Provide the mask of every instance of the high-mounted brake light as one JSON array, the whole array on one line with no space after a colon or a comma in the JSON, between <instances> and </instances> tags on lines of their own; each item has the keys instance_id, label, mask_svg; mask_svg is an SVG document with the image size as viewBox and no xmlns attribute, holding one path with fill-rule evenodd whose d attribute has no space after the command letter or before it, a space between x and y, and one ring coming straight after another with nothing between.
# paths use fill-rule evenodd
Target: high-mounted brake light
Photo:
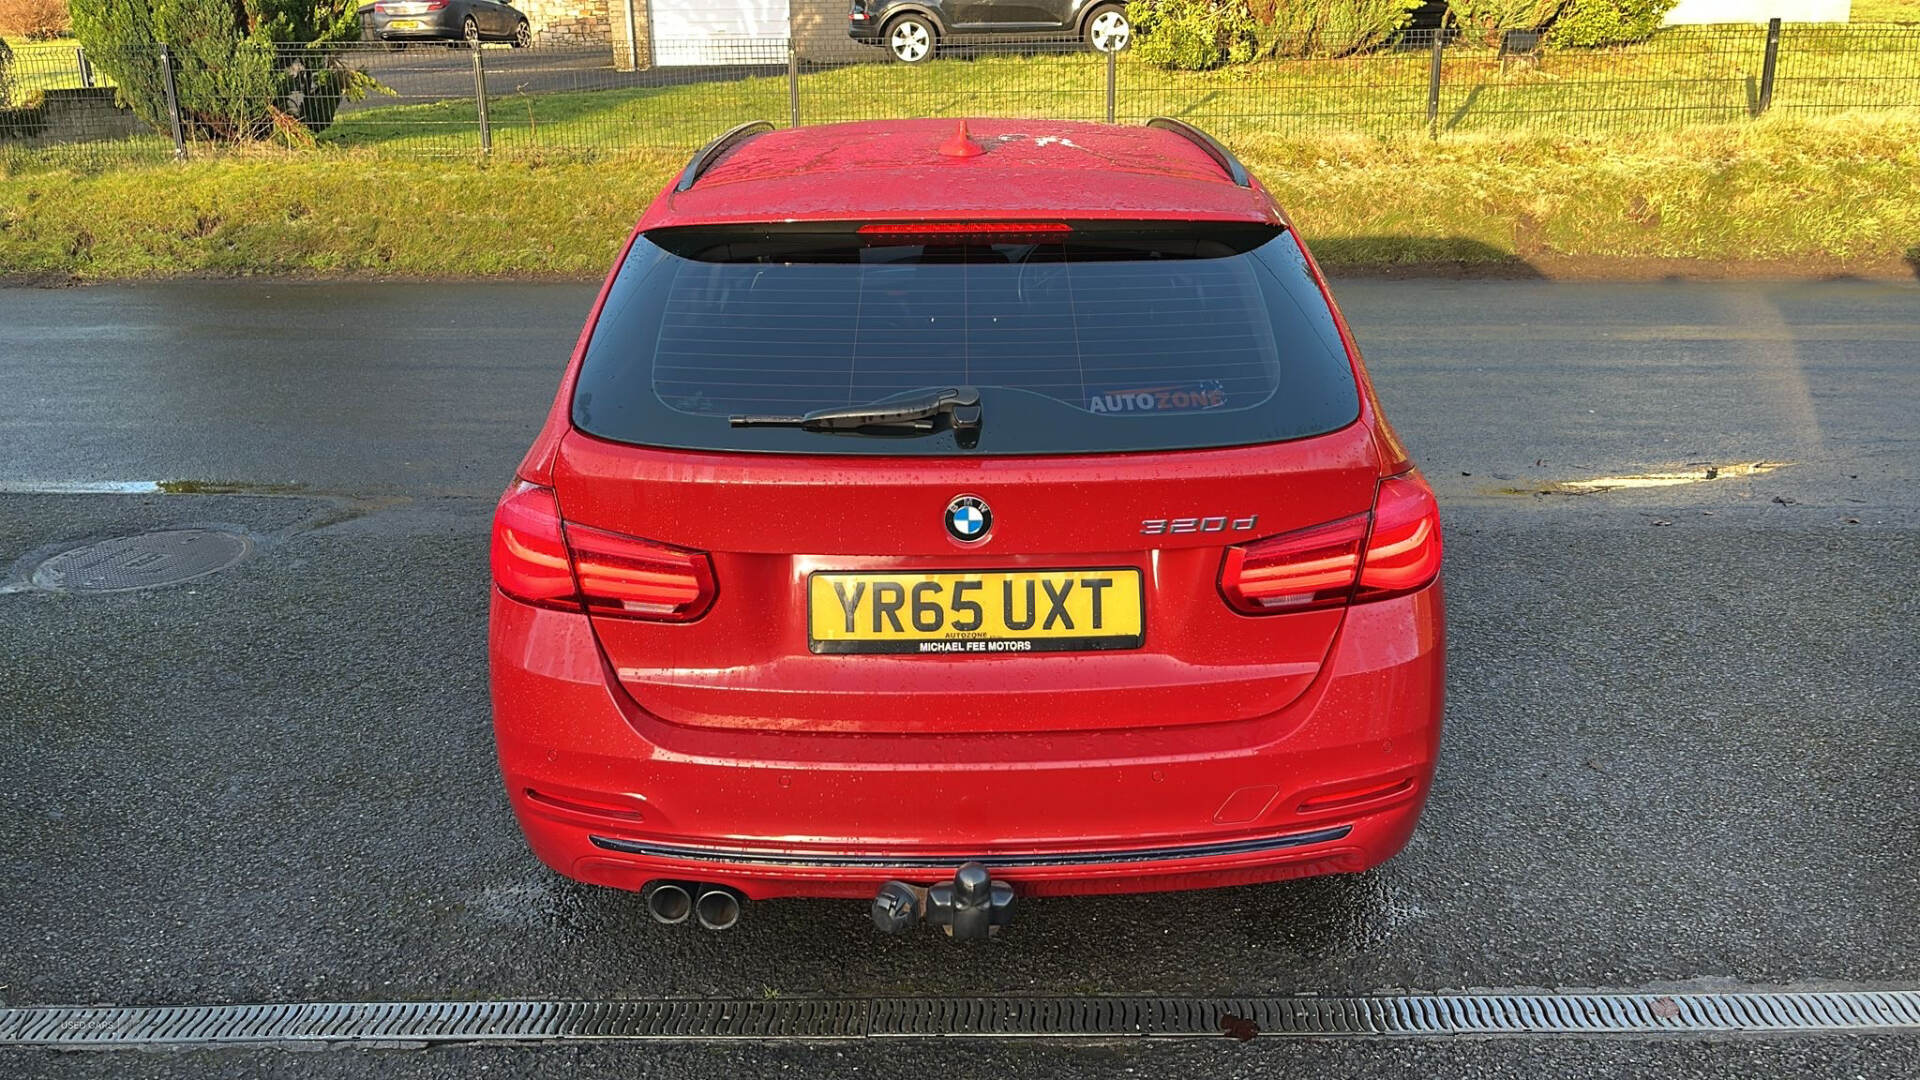
<instances>
[{"instance_id":1,"label":"high-mounted brake light","mask_svg":"<svg viewBox=\"0 0 1920 1080\"><path fill-rule=\"evenodd\" d=\"M658 621L684 622L699 618L711 606L717 590L708 555L562 521L553 489L520 481L504 495L496 510L491 544L491 568L495 585L510 598L539 606Z\"/></svg>"},{"instance_id":2,"label":"high-mounted brake light","mask_svg":"<svg viewBox=\"0 0 1920 1080\"><path fill-rule=\"evenodd\" d=\"M1071 233L1072 228L1069 224L1057 222L922 222L880 223L861 225L857 233L866 236L904 237L919 236L940 237L978 235L1011 236L1047 235Z\"/></svg>"},{"instance_id":3,"label":"high-mounted brake light","mask_svg":"<svg viewBox=\"0 0 1920 1080\"><path fill-rule=\"evenodd\" d=\"M1411 471L1380 482L1372 512L1226 549L1219 585L1222 596L1233 609L1249 615L1296 612L1401 596L1424 587L1437 577L1441 564L1442 544L1437 502L1419 474Z\"/></svg>"}]
</instances>

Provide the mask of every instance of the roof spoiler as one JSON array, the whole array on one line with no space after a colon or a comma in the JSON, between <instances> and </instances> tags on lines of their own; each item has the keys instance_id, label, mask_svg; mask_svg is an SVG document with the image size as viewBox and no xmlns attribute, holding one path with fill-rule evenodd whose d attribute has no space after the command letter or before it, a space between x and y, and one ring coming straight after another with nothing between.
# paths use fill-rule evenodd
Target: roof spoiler
<instances>
[{"instance_id":1,"label":"roof spoiler","mask_svg":"<svg viewBox=\"0 0 1920 1080\"><path fill-rule=\"evenodd\" d=\"M690 189L705 172L709 170L728 149L758 134L774 130L770 122L762 120L744 123L727 130L693 155L674 186L674 192L684 192Z\"/></svg>"},{"instance_id":2,"label":"roof spoiler","mask_svg":"<svg viewBox=\"0 0 1920 1080\"><path fill-rule=\"evenodd\" d=\"M1250 187L1249 175L1243 165L1222 144L1197 127L1180 120L1166 117L1153 117L1146 122L1146 126L1176 133L1196 144L1219 164L1236 186Z\"/></svg>"}]
</instances>

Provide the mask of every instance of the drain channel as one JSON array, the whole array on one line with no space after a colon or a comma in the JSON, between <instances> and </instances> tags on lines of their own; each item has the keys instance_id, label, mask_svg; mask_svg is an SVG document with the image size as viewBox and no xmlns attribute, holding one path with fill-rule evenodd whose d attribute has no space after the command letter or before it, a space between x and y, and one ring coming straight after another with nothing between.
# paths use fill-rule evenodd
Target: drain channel
<instances>
[{"instance_id":1,"label":"drain channel","mask_svg":"<svg viewBox=\"0 0 1920 1080\"><path fill-rule=\"evenodd\" d=\"M1603 1035L1624 1036L1742 1033L1784 1035L1920 1029L1920 990L1893 991L1527 994L1419 994L1353 997L1183 998L899 998L735 1001L685 1000L314 1003L132 1007L55 1006L0 1009L0 1045L111 1049L193 1045L541 1042L595 1040L762 1040L896 1038L1339 1037L1403 1037Z\"/></svg>"}]
</instances>

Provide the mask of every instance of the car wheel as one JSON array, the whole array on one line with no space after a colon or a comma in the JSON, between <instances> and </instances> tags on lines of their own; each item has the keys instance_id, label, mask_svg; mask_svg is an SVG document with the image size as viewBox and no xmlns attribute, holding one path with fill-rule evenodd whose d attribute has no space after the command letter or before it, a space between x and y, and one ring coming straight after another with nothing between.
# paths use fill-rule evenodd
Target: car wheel
<instances>
[{"instance_id":1,"label":"car wheel","mask_svg":"<svg viewBox=\"0 0 1920 1080\"><path fill-rule=\"evenodd\" d=\"M529 23L523 19L516 26L512 40L512 47L524 49L532 44L532 37Z\"/></svg>"},{"instance_id":2,"label":"car wheel","mask_svg":"<svg viewBox=\"0 0 1920 1080\"><path fill-rule=\"evenodd\" d=\"M923 17L909 15L896 19L887 26L884 34L889 52L896 59L905 63L914 64L924 62L933 56L938 33L931 23Z\"/></svg>"},{"instance_id":3,"label":"car wheel","mask_svg":"<svg viewBox=\"0 0 1920 1080\"><path fill-rule=\"evenodd\" d=\"M1130 42L1131 26L1123 6L1114 3L1096 8L1086 23L1085 35L1090 48L1100 52L1118 52L1124 50Z\"/></svg>"},{"instance_id":4,"label":"car wheel","mask_svg":"<svg viewBox=\"0 0 1920 1080\"><path fill-rule=\"evenodd\" d=\"M480 30L476 21L470 16L464 20L462 28L462 37L469 46L478 47L481 42Z\"/></svg>"}]
</instances>

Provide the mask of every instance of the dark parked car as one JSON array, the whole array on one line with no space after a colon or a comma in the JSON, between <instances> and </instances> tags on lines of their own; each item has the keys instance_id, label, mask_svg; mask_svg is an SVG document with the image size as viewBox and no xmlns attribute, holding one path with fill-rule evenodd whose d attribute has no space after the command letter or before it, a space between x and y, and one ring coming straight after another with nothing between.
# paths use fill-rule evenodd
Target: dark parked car
<instances>
[{"instance_id":1,"label":"dark parked car","mask_svg":"<svg viewBox=\"0 0 1920 1080\"><path fill-rule=\"evenodd\" d=\"M1130 40L1131 28L1124 3L1113 0L852 0L849 34L855 41L885 47L896 60L914 64L930 59L943 39L960 36L971 39L1077 35L1096 51L1115 52L1125 48Z\"/></svg>"},{"instance_id":2,"label":"dark parked car","mask_svg":"<svg viewBox=\"0 0 1920 1080\"><path fill-rule=\"evenodd\" d=\"M531 29L527 17L509 4L495 0L380 0L360 7L358 12L365 35L369 39L400 43L425 40L450 40L476 43L484 41L509 41L517 48L531 44Z\"/></svg>"}]
</instances>

